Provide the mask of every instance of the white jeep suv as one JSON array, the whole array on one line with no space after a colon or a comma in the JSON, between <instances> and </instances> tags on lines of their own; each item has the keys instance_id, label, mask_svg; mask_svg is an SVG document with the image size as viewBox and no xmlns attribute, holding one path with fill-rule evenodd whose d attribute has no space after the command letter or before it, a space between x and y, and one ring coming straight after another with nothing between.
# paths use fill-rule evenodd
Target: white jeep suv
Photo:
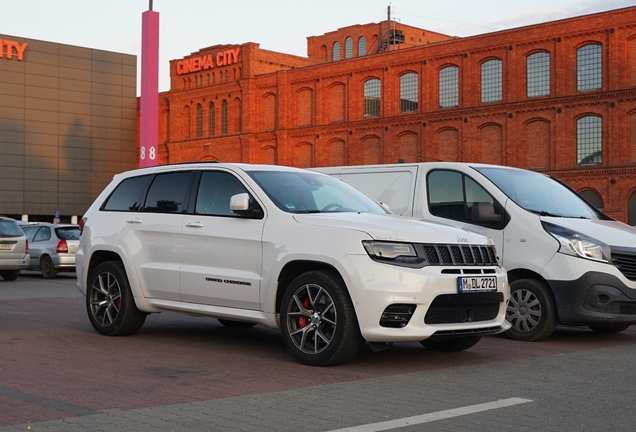
<instances>
[{"instance_id":1,"label":"white jeep suv","mask_svg":"<svg viewBox=\"0 0 636 432\"><path fill-rule=\"evenodd\" d=\"M484 236L448 226L406 220L389 215L378 203L346 183L329 176L305 170L278 166L211 163L155 166L119 174L99 196L81 220L82 233L76 263L79 290L86 295L87 316L98 333L109 335L130 335L140 329L148 313L173 311L217 318L223 325L248 327L257 324L280 329L286 346L300 362L311 365L331 365L347 362L359 352L367 340L375 350L399 341L418 341L431 350L460 351L475 345L482 335L500 333L511 327L504 318L510 291L505 272L498 264L493 242Z\"/></svg>"}]
</instances>

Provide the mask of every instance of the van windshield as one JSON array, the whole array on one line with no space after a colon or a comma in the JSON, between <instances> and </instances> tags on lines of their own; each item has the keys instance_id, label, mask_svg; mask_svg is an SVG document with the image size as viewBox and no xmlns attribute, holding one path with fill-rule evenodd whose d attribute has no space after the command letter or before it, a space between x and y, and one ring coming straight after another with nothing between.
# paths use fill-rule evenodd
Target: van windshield
<instances>
[{"instance_id":1,"label":"van windshield","mask_svg":"<svg viewBox=\"0 0 636 432\"><path fill-rule=\"evenodd\" d=\"M492 182L513 201L526 210L544 216L551 216L573 218L598 219L598 214L578 195L557 181L543 174L518 169L485 167L473 167Z\"/></svg>"},{"instance_id":2,"label":"van windshield","mask_svg":"<svg viewBox=\"0 0 636 432\"><path fill-rule=\"evenodd\" d=\"M384 209L376 202L358 190L341 180L325 175L309 172L279 171L249 171L248 175L260 186L277 207L286 212L293 213L355 212L385 214Z\"/></svg>"}]
</instances>

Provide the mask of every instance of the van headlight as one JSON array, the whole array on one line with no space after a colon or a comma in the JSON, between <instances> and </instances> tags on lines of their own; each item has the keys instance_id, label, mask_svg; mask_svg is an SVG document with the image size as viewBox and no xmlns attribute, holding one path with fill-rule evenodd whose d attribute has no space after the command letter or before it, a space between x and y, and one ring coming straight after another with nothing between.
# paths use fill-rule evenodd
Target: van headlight
<instances>
[{"instance_id":1,"label":"van headlight","mask_svg":"<svg viewBox=\"0 0 636 432\"><path fill-rule=\"evenodd\" d=\"M570 255L601 262L611 263L611 249L608 245L600 241L570 229L552 223L541 221L543 228L559 242L560 247L558 252Z\"/></svg>"},{"instance_id":2,"label":"van headlight","mask_svg":"<svg viewBox=\"0 0 636 432\"><path fill-rule=\"evenodd\" d=\"M418 256L413 244L398 242L374 241L363 241L362 243L369 257L375 261L391 264L412 267L421 267L426 260Z\"/></svg>"}]
</instances>

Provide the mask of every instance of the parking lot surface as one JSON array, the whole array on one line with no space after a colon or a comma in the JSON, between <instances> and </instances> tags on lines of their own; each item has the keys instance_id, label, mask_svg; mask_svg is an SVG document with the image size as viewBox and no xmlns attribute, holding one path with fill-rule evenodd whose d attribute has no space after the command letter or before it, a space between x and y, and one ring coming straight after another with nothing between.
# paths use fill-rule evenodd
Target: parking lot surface
<instances>
[{"instance_id":1,"label":"parking lot surface","mask_svg":"<svg viewBox=\"0 0 636 432\"><path fill-rule=\"evenodd\" d=\"M342 366L322 368L304 366L293 360L277 331L260 326L248 329L228 329L213 319L165 313L150 315L140 332L130 337L105 337L94 332L86 315L84 298L76 288L74 274L60 274L57 279L47 280L37 273L26 272L13 282L0 280L0 431L155 431L333 431L337 430L454 431L552 431L633 430L636 402L634 359L636 355L636 325L620 334L601 335L584 328L559 328L551 339L536 343L515 342L502 336L485 337L472 349L458 353L429 352L417 343L395 344L390 350L374 353L368 348L352 362Z\"/></svg>"}]
</instances>

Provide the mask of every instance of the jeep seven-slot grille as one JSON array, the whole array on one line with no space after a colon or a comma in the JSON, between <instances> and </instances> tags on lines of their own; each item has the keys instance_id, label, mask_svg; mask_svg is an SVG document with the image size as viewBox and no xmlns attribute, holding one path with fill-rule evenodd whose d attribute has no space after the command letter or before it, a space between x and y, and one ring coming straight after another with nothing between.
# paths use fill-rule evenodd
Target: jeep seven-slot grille
<instances>
[{"instance_id":1,"label":"jeep seven-slot grille","mask_svg":"<svg viewBox=\"0 0 636 432\"><path fill-rule=\"evenodd\" d=\"M611 250L612 263L627 279L632 281L636 281L636 250L632 249L622 248L614 248L614 246Z\"/></svg>"},{"instance_id":2,"label":"jeep seven-slot grille","mask_svg":"<svg viewBox=\"0 0 636 432\"><path fill-rule=\"evenodd\" d=\"M497 265L497 260L493 246L473 245L456 245L434 244L421 244L420 246L423 250L423 256L426 257L428 265L454 266L477 265Z\"/></svg>"}]
</instances>

